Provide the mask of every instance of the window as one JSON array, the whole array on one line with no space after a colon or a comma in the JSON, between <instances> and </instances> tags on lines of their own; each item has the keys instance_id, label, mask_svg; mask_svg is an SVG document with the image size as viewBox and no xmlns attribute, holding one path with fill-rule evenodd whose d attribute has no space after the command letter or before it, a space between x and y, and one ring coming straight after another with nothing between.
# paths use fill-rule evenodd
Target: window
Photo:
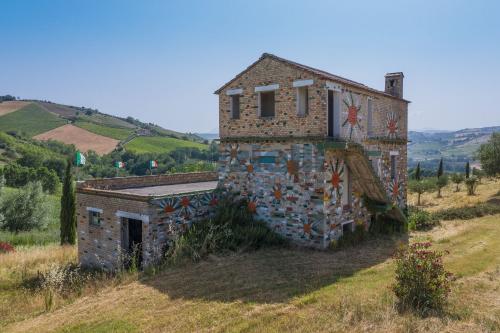
<instances>
[{"instance_id":1,"label":"window","mask_svg":"<svg viewBox=\"0 0 500 333\"><path fill-rule=\"evenodd\" d=\"M240 117L240 94L230 95L230 102L231 118L234 119L239 119Z\"/></svg>"},{"instance_id":2,"label":"window","mask_svg":"<svg viewBox=\"0 0 500 333\"><path fill-rule=\"evenodd\" d=\"M95 226L100 226L101 224L101 213L97 211L88 211L89 215L89 224Z\"/></svg>"},{"instance_id":3,"label":"window","mask_svg":"<svg viewBox=\"0 0 500 333\"><path fill-rule=\"evenodd\" d=\"M297 88L297 103L296 101L297 107L297 115L300 116L305 116L308 112L308 86L303 86L305 87L301 87Z\"/></svg>"},{"instance_id":4,"label":"window","mask_svg":"<svg viewBox=\"0 0 500 333\"><path fill-rule=\"evenodd\" d=\"M391 160L391 179L393 179L393 181L396 177L396 170L397 164L396 160L397 156L396 155L392 155L390 156Z\"/></svg>"},{"instance_id":5,"label":"window","mask_svg":"<svg viewBox=\"0 0 500 333\"><path fill-rule=\"evenodd\" d=\"M367 134L369 137L373 136L373 100L370 98L368 98L367 103Z\"/></svg>"},{"instance_id":6,"label":"window","mask_svg":"<svg viewBox=\"0 0 500 333\"><path fill-rule=\"evenodd\" d=\"M274 117L275 115L275 92L273 91L267 91L265 92L260 92L259 95L259 109L260 117Z\"/></svg>"}]
</instances>

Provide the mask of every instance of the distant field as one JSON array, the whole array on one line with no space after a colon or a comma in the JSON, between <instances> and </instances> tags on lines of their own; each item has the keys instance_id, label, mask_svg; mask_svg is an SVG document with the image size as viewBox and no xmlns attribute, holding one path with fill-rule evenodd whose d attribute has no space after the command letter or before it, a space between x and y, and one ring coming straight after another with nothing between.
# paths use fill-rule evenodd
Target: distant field
<instances>
[{"instance_id":1,"label":"distant field","mask_svg":"<svg viewBox=\"0 0 500 333\"><path fill-rule=\"evenodd\" d=\"M12 112L16 111L21 108L31 103L28 102L20 101L8 101L0 103L0 116L3 116Z\"/></svg>"},{"instance_id":2,"label":"distant field","mask_svg":"<svg viewBox=\"0 0 500 333\"><path fill-rule=\"evenodd\" d=\"M74 125L87 130L93 133L119 140L124 140L133 133L133 129L127 128L108 127L101 125L84 121L77 120Z\"/></svg>"},{"instance_id":3,"label":"distant field","mask_svg":"<svg viewBox=\"0 0 500 333\"><path fill-rule=\"evenodd\" d=\"M67 144L74 144L76 148L84 152L92 150L101 155L106 154L114 150L119 142L119 140L114 139L93 133L81 128L68 124L36 136L34 138L42 141L51 140L55 140L63 142Z\"/></svg>"},{"instance_id":4,"label":"distant field","mask_svg":"<svg viewBox=\"0 0 500 333\"><path fill-rule=\"evenodd\" d=\"M80 113L77 120L80 120L98 124L101 125L113 127L117 127L135 129L136 126L123 120L109 115L97 113L93 113L93 114L89 116L84 113Z\"/></svg>"},{"instance_id":5,"label":"distant field","mask_svg":"<svg viewBox=\"0 0 500 333\"><path fill-rule=\"evenodd\" d=\"M169 152L175 150L176 148L191 147L202 149L207 149L208 146L200 143L167 137L137 137L125 145L125 149L138 153L148 153L153 152L160 153Z\"/></svg>"},{"instance_id":6,"label":"distant field","mask_svg":"<svg viewBox=\"0 0 500 333\"><path fill-rule=\"evenodd\" d=\"M1 117L0 126L0 131L21 131L30 136L34 136L41 133L54 129L67 123L67 121L51 113L44 110L39 106L35 104L29 104L14 112L8 114Z\"/></svg>"}]
</instances>

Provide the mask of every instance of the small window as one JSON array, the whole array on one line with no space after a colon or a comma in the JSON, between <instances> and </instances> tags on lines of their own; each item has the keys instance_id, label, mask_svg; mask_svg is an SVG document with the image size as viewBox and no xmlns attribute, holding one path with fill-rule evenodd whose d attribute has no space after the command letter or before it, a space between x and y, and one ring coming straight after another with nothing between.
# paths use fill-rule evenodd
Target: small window
<instances>
[{"instance_id":1,"label":"small window","mask_svg":"<svg viewBox=\"0 0 500 333\"><path fill-rule=\"evenodd\" d=\"M231 119L239 119L240 117L240 95L238 94L234 95L231 95L230 98Z\"/></svg>"},{"instance_id":2,"label":"small window","mask_svg":"<svg viewBox=\"0 0 500 333\"><path fill-rule=\"evenodd\" d=\"M90 225L99 226L101 225L101 213L96 211L88 211L89 215L89 223Z\"/></svg>"},{"instance_id":3,"label":"small window","mask_svg":"<svg viewBox=\"0 0 500 333\"><path fill-rule=\"evenodd\" d=\"M305 87L301 87L297 88L297 115L299 116L303 116L307 115L308 111L308 86L303 86Z\"/></svg>"},{"instance_id":4,"label":"small window","mask_svg":"<svg viewBox=\"0 0 500 333\"><path fill-rule=\"evenodd\" d=\"M275 92L273 91L268 91L266 92L260 92L259 95L259 103L260 117L274 117L275 115Z\"/></svg>"},{"instance_id":5,"label":"small window","mask_svg":"<svg viewBox=\"0 0 500 333\"><path fill-rule=\"evenodd\" d=\"M391 156L391 178L393 181L396 177L396 172L397 162L396 157L398 156L392 155Z\"/></svg>"},{"instance_id":6,"label":"small window","mask_svg":"<svg viewBox=\"0 0 500 333\"><path fill-rule=\"evenodd\" d=\"M373 101L370 97L367 102L367 134L369 137L373 136Z\"/></svg>"}]
</instances>

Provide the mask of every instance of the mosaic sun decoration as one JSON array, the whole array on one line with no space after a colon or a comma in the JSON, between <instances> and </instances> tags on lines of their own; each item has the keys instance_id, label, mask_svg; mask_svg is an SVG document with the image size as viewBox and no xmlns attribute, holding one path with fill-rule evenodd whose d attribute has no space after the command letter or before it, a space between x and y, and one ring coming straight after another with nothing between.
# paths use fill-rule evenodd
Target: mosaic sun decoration
<instances>
[{"instance_id":1,"label":"mosaic sun decoration","mask_svg":"<svg viewBox=\"0 0 500 333\"><path fill-rule=\"evenodd\" d=\"M201 199L201 204L205 206L213 207L217 206L218 202L218 197L216 193L212 192L210 193L205 193Z\"/></svg>"},{"instance_id":2,"label":"mosaic sun decoration","mask_svg":"<svg viewBox=\"0 0 500 333\"><path fill-rule=\"evenodd\" d=\"M403 185L399 180L397 176L396 178L392 180L389 184L389 189L391 196L392 200L400 206L404 205L404 196Z\"/></svg>"},{"instance_id":3,"label":"mosaic sun decoration","mask_svg":"<svg viewBox=\"0 0 500 333\"><path fill-rule=\"evenodd\" d=\"M226 145L225 150L226 157L226 161L231 165L235 164L239 162L238 153L239 155L240 148L239 144L228 144L230 145Z\"/></svg>"},{"instance_id":4,"label":"mosaic sun decoration","mask_svg":"<svg viewBox=\"0 0 500 333\"><path fill-rule=\"evenodd\" d=\"M387 135L390 139L396 139L397 137L398 129L399 131L398 124L399 122L397 114L394 112L389 112L387 115L386 123Z\"/></svg>"},{"instance_id":5,"label":"mosaic sun decoration","mask_svg":"<svg viewBox=\"0 0 500 333\"><path fill-rule=\"evenodd\" d=\"M349 92L349 98L342 100L346 107L347 111L343 113L346 115L346 120L343 122L342 127L347 127L349 131L349 139L352 139L352 133L358 130L360 134L362 131L361 125L360 125L362 118L360 114L361 112L361 106L359 103L359 98L356 102L352 92Z\"/></svg>"},{"instance_id":6,"label":"mosaic sun decoration","mask_svg":"<svg viewBox=\"0 0 500 333\"><path fill-rule=\"evenodd\" d=\"M179 208L179 215L185 217L189 217L193 215L195 210L195 208L189 196L184 196L179 200L178 204Z\"/></svg>"},{"instance_id":7,"label":"mosaic sun decoration","mask_svg":"<svg viewBox=\"0 0 500 333\"><path fill-rule=\"evenodd\" d=\"M159 205L163 212L169 214L174 212L177 208L178 203L176 199L177 198L167 198L160 201L159 201L158 205Z\"/></svg>"},{"instance_id":8,"label":"mosaic sun decoration","mask_svg":"<svg viewBox=\"0 0 500 333\"><path fill-rule=\"evenodd\" d=\"M337 158L337 159L334 158L329 161L328 167L328 171L330 174L330 179L326 181L330 182L330 189L329 193L333 203L337 203L340 202L343 192L343 184L344 166L344 162Z\"/></svg>"}]
</instances>

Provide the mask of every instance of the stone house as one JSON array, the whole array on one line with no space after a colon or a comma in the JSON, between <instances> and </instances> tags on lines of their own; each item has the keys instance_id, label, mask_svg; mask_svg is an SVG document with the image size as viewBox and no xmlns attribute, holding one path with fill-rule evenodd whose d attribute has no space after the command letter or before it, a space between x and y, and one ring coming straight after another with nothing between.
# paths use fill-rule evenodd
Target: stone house
<instances>
[{"instance_id":1,"label":"stone house","mask_svg":"<svg viewBox=\"0 0 500 333\"><path fill-rule=\"evenodd\" d=\"M215 92L219 97L219 122L221 157L219 165L220 187L249 199L249 208L273 229L300 244L323 249L346 232L354 230L356 224L368 228L371 217L363 201L363 195L378 202L393 203L390 214L393 218L405 220L402 210L406 206L407 162L408 101L403 98L403 72L385 74L385 91L380 91L341 77L269 54L263 54L259 59Z\"/></svg>"},{"instance_id":2,"label":"stone house","mask_svg":"<svg viewBox=\"0 0 500 333\"><path fill-rule=\"evenodd\" d=\"M194 222L209 215L217 200L217 192L231 192L248 199L248 208L273 229L298 244L322 249L358 225L367 228L373 218L365 206L364 198L392 204L391 217L404 220L402 210L406 205L407 163L407 137L408 101L403 98L403 73L390 73L385 76L385 91L379 91L356 82L268 54L263 54L261 58L215 92L219 96L220 156L218 172L192 173L90 180L77 183L77 224L79 261L82 265L103 267L112 270L123 264L135 249L143 266L154 262L167 244Z\"/></svg>"}]
</instances>

